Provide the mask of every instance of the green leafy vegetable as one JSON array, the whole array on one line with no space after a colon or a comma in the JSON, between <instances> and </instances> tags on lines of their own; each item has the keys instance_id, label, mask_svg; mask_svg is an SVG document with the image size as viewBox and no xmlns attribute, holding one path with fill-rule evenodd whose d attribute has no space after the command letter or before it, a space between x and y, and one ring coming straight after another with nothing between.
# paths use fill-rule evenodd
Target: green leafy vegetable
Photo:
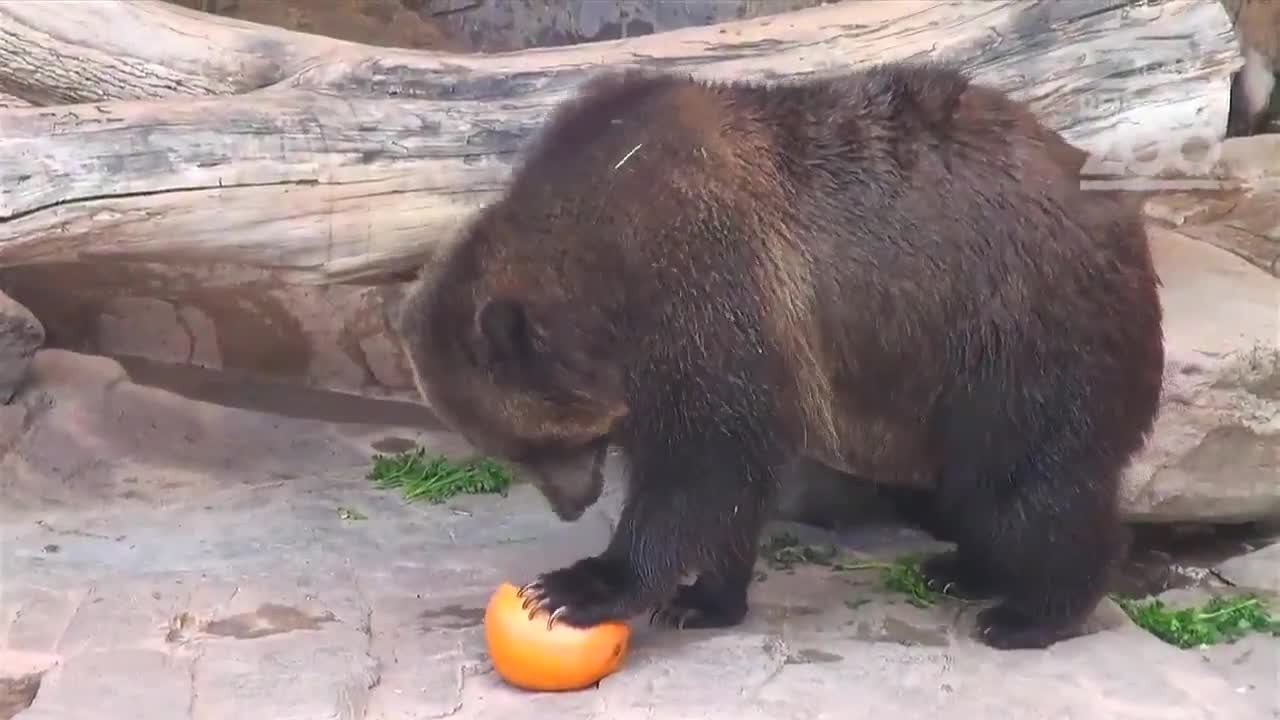
<instances>
[{"instance_id":1,"label":"green leafy vegetable","mask_svg":"<svg viewBox=\"0 0 1280 720\"><path fill-rule=\"evenodd\" d=\"M1136 624L1168 643L1184 649L1206 645L1236 641L1252 631L1265 632L1280 636L1280 621L1271 616L1263 599L1255 595L1247 595L1235 598L1216 597L1200 608L1191 607L1179 609L1168 608L1161 600L1140 601L1115 597L1116 602Z\"/></svg>"},{"instance_id":2,"label":"green leafy vegetable","mask_svg":"<svg viewBox=\"0 0 1280 720\"><path fill-rule=\"evenodd\" d=\"M806 564L832 566L839 555L839 550L833 546L805 545L800 543L798 538L793 533L786 532L773 536L761 543L760 554L770 568L777 570L790 571L796 566Z\"/></svg>"},{"instance_id":3,"label":"green leafy vegetable","mask_svg":"<svg viewBox=\"0 0 1280 720\"><path fill-rule=\"evenodd\" d=\"M878 569L882 571L882 579L886 588L907 595L907 602L917 607L926 608L932 606L942 594L929 589L927 580L920 569L921 556L917 555L902 556L891 563L876 562L847 563L842 561L842 553L838 548L828 545L802 545L796 535L789 533L780 533L761 543L760 554L770 568L792 572L795 566L804 564L824 566L838 572Z\"/></svg>"},{"instance_id":4,"label":"green leafy vegetable","mask_svg":"<svg viewBox=\"0 0 1280 720\"><path fill-rule=\"evenodd\" d=\"M927 579L920 568L922 558L916 555L908 555L897 559L890 565L884 568L882 577L886 588L906 594L908 603L917 607L926 608L935 604L940 594L929 589Z\"/></svg>"},{"instance_id":5,"label":"green leafy vegetable","mask_svg":"<svg viewBox=\"0 0 1280 720\"><path fill-rule=\"evenodd\" d=\"M498 462L485 458L477 458L461 463L456 463L441 455L427 456L423 447L391 455L374 455L372 467L367 476L376 486L385 489L400 488L404 498L409 501L424 499L433 503L440 503L459 494L483 494L490 493L505 494L511 483L510 473Z\"/></svg>"}]
</instances>

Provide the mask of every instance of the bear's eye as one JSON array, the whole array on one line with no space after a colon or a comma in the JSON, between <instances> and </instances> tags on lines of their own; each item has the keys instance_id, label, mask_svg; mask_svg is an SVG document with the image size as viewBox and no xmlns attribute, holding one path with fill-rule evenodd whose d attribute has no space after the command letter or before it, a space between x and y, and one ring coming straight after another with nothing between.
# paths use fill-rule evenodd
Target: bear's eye
<instances>
[{"instance_id":1,"label":"bear's eye","mask_svg":"<svg viewBox=\"0 0 1280 720\"><path fill-rule=\"evenodd\" d=\"M498 299L487 302L480 310L476 320L482 338L483 356L489 363L498 364L517 365L529 361L534 351L533 336L527 314L522 304L516 300Z\"/></svg>"}]
</instances>

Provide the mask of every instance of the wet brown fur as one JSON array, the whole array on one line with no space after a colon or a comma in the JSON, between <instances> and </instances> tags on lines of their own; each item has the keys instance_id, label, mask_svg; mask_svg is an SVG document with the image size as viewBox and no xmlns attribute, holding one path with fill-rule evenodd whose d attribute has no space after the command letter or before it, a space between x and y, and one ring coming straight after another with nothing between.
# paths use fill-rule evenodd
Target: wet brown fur
<instances>
[{"instance_id":1,"label":"wet brown fur","mask_svg":"<svg viewBox=\"0 0 1280 720\"><path fill-rule=\"evenodd\" d=\"M1042 126L1025 107L944 67L886 65L833 78L786 85L716 84L635 72L605 75L557 110L499 202L486 208L458 244L429 269L404 306L401 328L423 395L479 449L528 466L560 517L574 519L599 495L598 483L556 473L568 464L617 445L629 464L628 503L606 551L538 579L526 596L571 624L584 625L657 607L661 617L690 626L732 625L743 619L756 544L782 463L801 454L903 491L922 523L959 546L930 567L932 575L1006 598L981 619L983 638L996 647L1041 647L1069 635L1096 603L1120 542L1116 497L1120 473L1153 427L1163 366L1161 311L1146 236L1134 202L1081 191L1077 175L1085 155ZM690 570L701 574L691 587L676 584Z\"/></svg>"}]
</instances>

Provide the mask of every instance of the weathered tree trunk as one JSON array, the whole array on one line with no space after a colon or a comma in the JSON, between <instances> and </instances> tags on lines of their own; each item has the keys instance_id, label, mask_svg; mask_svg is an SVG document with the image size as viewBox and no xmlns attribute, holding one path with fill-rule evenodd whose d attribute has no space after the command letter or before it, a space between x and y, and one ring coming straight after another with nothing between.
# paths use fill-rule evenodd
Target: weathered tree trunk
<instances>
[{"instance_id":1,"label":"weathered tree trunk","mask_svg":"<svg viewBox=\"0 0 1280 720\"><path fill-rule=\"evenodd\" d=\"M341 52L348 43L310 34L233 20L151 0L61 0L54 4L43 2L0 2L0 90L39 105L70 104L111 100L242 93L273 85L304 66L310 59ZM354 46L370 55L379 49Z\"/></svg>"},{"instance_id":2,"label":"weathered tree trunk","mask_svg":"<svg viewBox=\"0 0 1280 720\"><path fill-rule=\"evenodd\" d=\"M0 92L0 109L11 108L28 107L32 104L13 95L10 95Z\"/></svg>"},{"instance_id":3,"label":"weathered tree trunk","mask_svg":"<svg viewBox=\"0 0 1280 720\"><path fill-rule=\"evenodd\" d=\"M446 239L501 188L519 151L553 106L601 66L636 65L687 72L706 78L795 78L887 59L948 59L968 69L975 77L1029 99L1047 122L1090 151L1126 154L1147 141L1221 136L1237 52L1229 20L1219 3L1183 2L1129 5L1100 0L1019 2L851 1L753 20L585 45L479 57L375 48L221 18L154 2L64 2L0 4L0 90L43 107L0 110L0 267L85 259L223 263L262 269L294 283L372 281L410 266L433 244Z\"/></svg>"}]
</instances>

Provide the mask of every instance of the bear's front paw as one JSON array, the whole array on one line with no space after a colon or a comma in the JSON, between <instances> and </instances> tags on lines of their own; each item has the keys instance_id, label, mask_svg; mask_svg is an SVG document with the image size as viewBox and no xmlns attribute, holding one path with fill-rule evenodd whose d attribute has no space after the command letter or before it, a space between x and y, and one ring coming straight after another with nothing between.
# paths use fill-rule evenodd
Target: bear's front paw
<instances>
[{"instance_id":1,"label":"bear's front paw","mask_svg":"<svg viewBox=\"0 0 1280 720\"><path fill-rule=\"evenodd\" d=\"M544 574L520 589L519 594L523 599L523 607L532 616L540 612L546 613L549 630L557 621L582 629L610 620L625 620L644 607L643 599L637 597L630 573L618 563L598 557L591 557L579 561L573 565Z\"/></svg>"}]
</instances>

